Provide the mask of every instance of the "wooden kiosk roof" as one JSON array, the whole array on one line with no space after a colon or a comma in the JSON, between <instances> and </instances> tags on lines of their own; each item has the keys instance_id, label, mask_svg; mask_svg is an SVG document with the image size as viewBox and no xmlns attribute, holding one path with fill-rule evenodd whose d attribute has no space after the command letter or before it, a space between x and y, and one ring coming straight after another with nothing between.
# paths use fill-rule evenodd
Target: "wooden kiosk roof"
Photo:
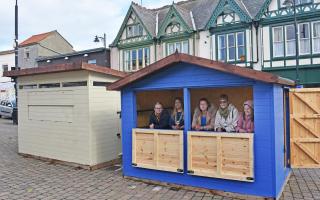
<instances>
[{"instance_id":1,"label":"wooden kiosk roof","mask_svg":"<svg viewBox=\"0 0 320 200\"><path fill-rule=\"evenodd\" d=\"M83 62L81 63L74 63L62 64L43 66L45 67L27 68L25 69L8 71L4 72L4 76L9 77L16 77L23 76L36 75L52 73L66 72L73 71L85 70L106 74L111 75L122 78L126 76L128 74L127 73L115 70L110 68L92 64L88 64L88 63Z\"/></svg>"},{"instance_id":2,"label":"wooden kiosk roof","mask_svg":"<svg viewBox=\"0 0 320 200\"><path fill-rule=\"evenodd\" d=\"M274 74L269 73L255 70L225 63L220 62L207 59L199 57L193 56L187 54L175 53L150 65L149 66L127 76L115 82L107 87L108 90L120 90L124 87L131 83L143 78L144 77L163 69L171 66L177 63L185 63L194 64L203 67L208 68L235 75L251 79L268 83L272 83L291 86L295 85L295 82L289 79L283 78Z\"/></svg>"}]
</instances>

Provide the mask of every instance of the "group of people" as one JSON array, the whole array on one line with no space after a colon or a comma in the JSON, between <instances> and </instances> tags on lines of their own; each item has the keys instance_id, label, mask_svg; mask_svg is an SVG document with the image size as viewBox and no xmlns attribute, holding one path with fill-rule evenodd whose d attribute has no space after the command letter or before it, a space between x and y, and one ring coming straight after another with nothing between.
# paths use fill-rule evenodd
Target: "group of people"
<instances>
[{"instance_id":1,"label":"group of people","mask_svg":"<svg viewBox=\"0 0 320 200\"><path fill-rule=\"evenodd\" d=\"M198 105L195 110L192 121L192 130L201 131L231 132L248 133L254 132L254 109L252 100L248 100L243 103L243 112L238 112L237 108L233 104L229 103L228 96L224 94L219 97L219 107L217 108L214 104L210 104L210 102L205 98L200 98ZM164 109L162 104L159 102L155 103L154 112L151 114L149 122L149 128L154 129L169 129L180 130L184 129L184 117L183 102L181 98L175 98L174 104L174 108L171 116L168 111Z\"/></svg>"}]
</instances>

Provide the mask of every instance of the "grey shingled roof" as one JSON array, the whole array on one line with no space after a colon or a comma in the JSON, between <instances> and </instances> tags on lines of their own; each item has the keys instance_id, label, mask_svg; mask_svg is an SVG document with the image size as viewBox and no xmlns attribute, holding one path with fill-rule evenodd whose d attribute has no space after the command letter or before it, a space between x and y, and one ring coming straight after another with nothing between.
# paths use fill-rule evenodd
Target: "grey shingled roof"
<instances>
[{"instance_id":1,"label":"grey shingled roof","mask_svg":"<svg viewBox=\"0 0 320 200\"><path fill-rule=\"evenodd\" d=\"M193 30L193 24L190 12L190 10L187 10L181 6L177 5L173 5L177 11L186 23L191 30Z\"/></svg>"},{"instance_id":2,"label":"grey shingled roof","mask_svg":"<svg viewBox=\"0 0 320 200\"><path fill-rule=\"evenodd\" d=\"M243 3L249 12L251 14L252 18L256 17L256 16L266 1L267 0L242 0Z\"/></svg>"},{"instance_id":3,"label":"grey shingled roof","mask_svg":"<svg viewBox=\"0 0 320 200\"><path fill-rule=\"evenodd\" d=\"M174 6L189 27L193 29L192 19L190 13L191 11L193 16L196 29L199 30L204 30L209 20L217 6L220 0L188 0L180 2L154 9L148 9L137 4L133 2L132 7L142 21L146 28L154 38L156 35L156 19L158 14L158 28L161 26L165 19L167 14L172 6ZM253 20L260 10L266 0L235 0L239 7Z\"/></svg>"},{"instance_id":4,"label":"grey shingled roof","mask_svg":"<svg viewBox=\"0 0 320 200\"><path fill-rule=\"evenodd\" d=\"M135 11L138 16L143 22L146 28L152 36L155 36L157 34L155 33L156 27L156 13L151 10L150 10L146 8L142 7L135 3L132 3L132 7Z\"/></svg>"}]
</instances>

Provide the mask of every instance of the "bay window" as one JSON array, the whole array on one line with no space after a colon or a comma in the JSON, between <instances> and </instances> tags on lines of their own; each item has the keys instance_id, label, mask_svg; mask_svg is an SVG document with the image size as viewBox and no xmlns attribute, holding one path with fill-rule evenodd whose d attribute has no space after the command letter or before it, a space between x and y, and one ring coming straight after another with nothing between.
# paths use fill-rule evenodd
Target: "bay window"
<instances>
[{"instance_id":1,"label":"bay window","mask_svg":"<svg viewBox=\"0 0 320 200\"><path fill-rule=\"evenodd\" d=\"M273 57L283 57L284 55L284 49L283 32L283 28L282 26L280 27L274 27L273 30Z\"/></svg>"},{"instance_id":2,"label":"bay window","mask_svg":"<svg viewBox=\"0 0 320 200\"><path fill-rule=\"evenodd\" d=\"M294 56L296 53L296 49L295 32L294 25L287 25L289 26L285 26L286 42L286 56Z\"/></svg>"},{"instance_id":3,"label":"bay window","mask_svg":"<svg viewBox=\"0 0 320 200\"><path fill-rule=\"evenodd\" d=\"M220 35L217 36L218 40L218 49L217 47L218 55L218 60L221 61L226 61L230 62L235 61L244 61L245 59L245 43L244 32L238 32L236 33L232 33Z\"/></svg>"},{"instance_id":4,"label":"bay window","mask_svg":"<svg viewBox=\"0 0 320 200\"><path fill-rule=\"evenodd\" d=\"M304 24L299 24L299 49L300 55L310 54L310 36L309 23L302 23Z\"/></svg>"},{"instance_id":5,"label":"bay window","mask_svg":"<svg viewBox=\"0 0 320 200\"><path fill-rule=\"evenodd\" d=\"M313 53L320 53L320 21L318 22L314 22L313 25L313 35L312 33L313 41Z\"/></svg>"},{"instance_id":6,"label":"bay window","mask_svg":"<svg viewBox=\"0 0 320 200\"><path fill-rule=\"evenodd\" d=\"M138 70L145 67L150 64L150 48L148 47L144 48L143 48L128 50L124 50L123 55L123 63L124 71L125 71L129 72Z\"/></svg>"},{"instance_id":7,"label":"bay window","mask_svg":"<svg viewBox=\"0 0 320 200\"><path fill-rule=\"evenodd\" d=\"M177 52L188 54L189 52L189 43L186 39L186 41L182 41L169 43L167 45L167 55L171 55L172 54L176 52L174 51L179 51Z\"/></svg>"}]
</instances>

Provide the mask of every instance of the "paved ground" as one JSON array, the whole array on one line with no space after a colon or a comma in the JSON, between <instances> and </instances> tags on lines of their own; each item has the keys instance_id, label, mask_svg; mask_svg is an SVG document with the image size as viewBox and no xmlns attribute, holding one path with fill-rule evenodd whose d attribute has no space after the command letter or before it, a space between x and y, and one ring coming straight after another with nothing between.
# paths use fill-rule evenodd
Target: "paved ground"
<instances>
[{"instance_id":1,"label":"paved ground","mask_svg":"<svg viewBox=\"0 0 320 200\"><path fill-rule=\"evenodd\" d=\"M11 121L0 118L0 199L17 199L21 200L34 199L84 199L88 200L93 199L131 199L135 200L154 199L161 199L165 200L172 199L195 199L199 200L220 199L231 199L229 198L204 193L182 190L178 190L168 187L160 187L130 180L122 178L121 171L114 171L114 169L105 169L97 170L92 172L71 167L59 165L55 165L45 162L29 158L23 158L17 154L17 127L12 125ZM320 170L296 170L287 185L283 194L282 199L320 199Z\"/></svg>"}]
</instances>

